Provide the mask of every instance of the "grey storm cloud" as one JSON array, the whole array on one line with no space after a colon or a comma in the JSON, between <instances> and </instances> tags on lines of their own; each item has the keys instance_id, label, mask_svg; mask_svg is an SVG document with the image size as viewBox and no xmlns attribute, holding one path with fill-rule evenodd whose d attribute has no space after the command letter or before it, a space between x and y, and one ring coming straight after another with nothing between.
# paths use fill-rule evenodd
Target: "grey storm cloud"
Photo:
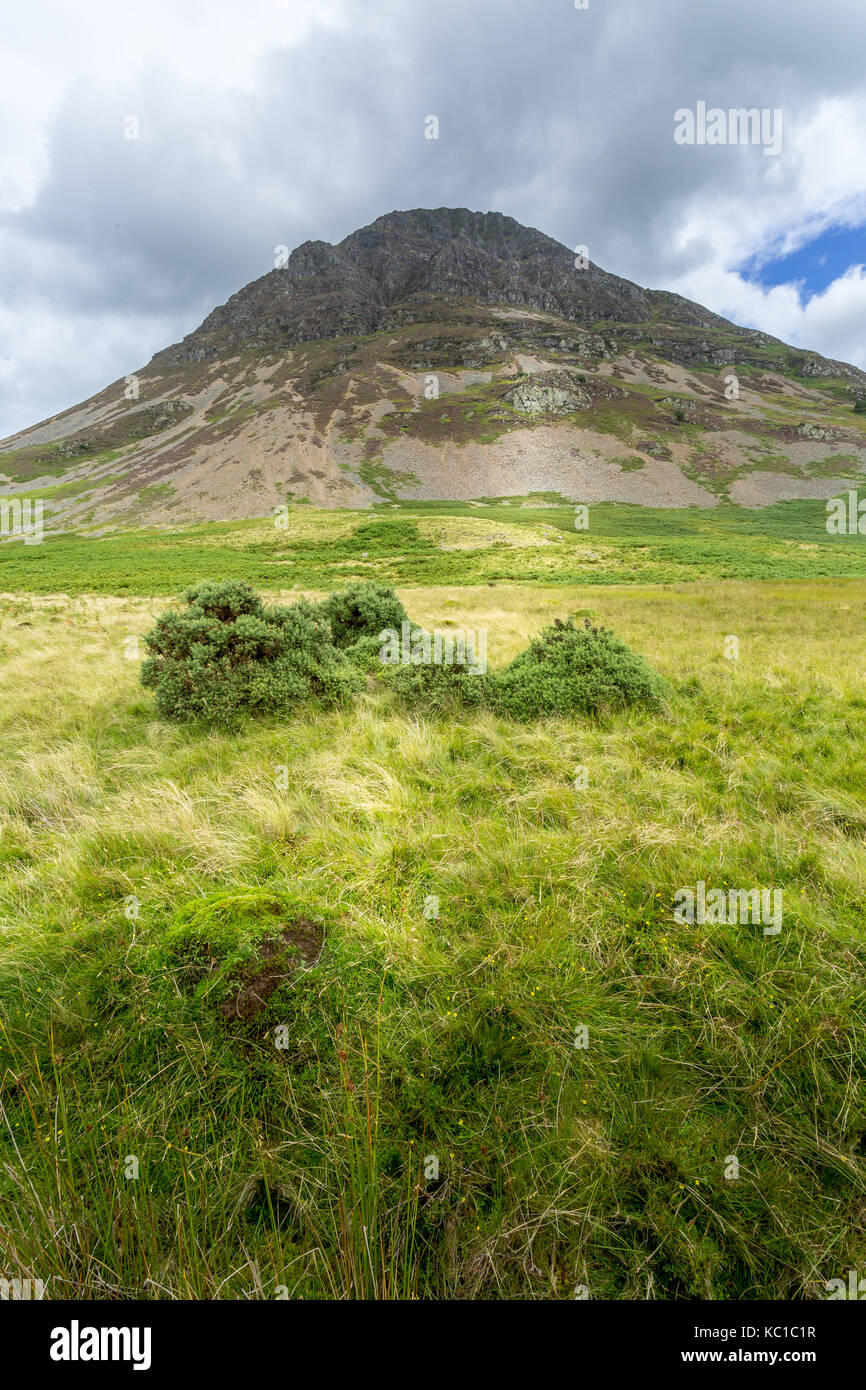
<instances>
[{"instance_id":1,"label":"grey storm cloud","mask_svg":"<svg viewBox=\"0 0 866 1390\"><path fill-rule=\"evenodd\" d=\"M442 0L348 5L341 24L315 25L295 44L262 21L260 45L242 82L209 70L208 57L183 63L156 23L122 72L77 72L75 50L45 124L48 163L28 203L0 213L0 434L23 427L92 393L193 328L214 305L272 267L276 247L318 238L335 241L391 209L442 205L500 210L573 246L585 243L598 265L661 289L717 264L726 229L694 213L706 204L729 212L738 235L738 208L769 208L762 238L801 218L804 169L796 138L827 101L861 100L866 11L860 0L736 0L720 6L688 0L594 0L582 11L569 0ZM758 148L702 149L673 143L673 113L700 100L712 105L783 108L785 125L784 153L768 160ZM424 118L439 117L439 140L424 139ZM125 139L124 122L135 115L140 138ZM722 293L706 273L707 300ZM227 0L203 11L226 11Z\"/></svg>"}]
</instances>

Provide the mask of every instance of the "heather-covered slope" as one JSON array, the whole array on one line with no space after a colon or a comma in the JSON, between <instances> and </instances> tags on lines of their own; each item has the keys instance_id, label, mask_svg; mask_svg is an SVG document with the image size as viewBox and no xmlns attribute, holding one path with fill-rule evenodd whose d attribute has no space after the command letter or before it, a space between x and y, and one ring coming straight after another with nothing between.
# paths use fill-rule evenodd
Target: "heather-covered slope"
<instances>
[{"instance_id":1,"label":"heather-covered slope","mask_svg":"<svg viewBox=\"0 0 866 1390\"><path fill-rule=\"evenodd\" d=\"M574 251L500 214L441 209L388 214L335 246L311 241L214 311L185 340L159 353L129 382L119 380L88 401L0 444L3 492L43 496L54 527L93 527L263 516L290 498L328 507L365 506L385 500L465 499L551 493L572 501L625 501L657 506L714 506L720 498L756 507L787 498L829 497L860 476L866 461L866 416L853 413L866 378L858 369L792 348L764 334L740 328L677 295L643 289L592 265L576 268Z\"/></svg>"}]
</instances>

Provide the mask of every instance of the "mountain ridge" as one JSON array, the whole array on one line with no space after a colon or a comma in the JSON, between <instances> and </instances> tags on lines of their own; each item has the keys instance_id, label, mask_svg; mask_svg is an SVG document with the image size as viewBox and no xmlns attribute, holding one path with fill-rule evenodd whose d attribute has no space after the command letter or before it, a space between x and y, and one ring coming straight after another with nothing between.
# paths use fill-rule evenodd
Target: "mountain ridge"
<instances>
[{"instance_id":1,"label":"mountain ridge","mask_svg":"<svg viewBox=\"0 0 866 1390\"><path fill-rule=\"evenodd\" d=\"M365 317L363 332L390 327L387 311L400 299L420 294L469 295L486 303L515 304L558 315L568 321L581 322L592 312L593 319L616 319L616 309L627 306L634 321L651 319L656 304L663 300L672 320L707 327L728 325L728 321L695 303L670 292L646 290L587 261L586 267L576 272L576 253L542 233L502 214L445 209L389 212L335 244L307 240L292 252L284 267L272 270L235 293L179 344L163 351L185 361L179 345L194 344L220 328L244 324L248 304L299 298L297 286L322 277L321 293L328 294L333 274L339 271ZM313 337L331 336L361 326L335 317L333 323L318 322ZM282 319L286 342L303 341L310 334ZM508 276L508 266L521 267ZM417 228L427 236L411 236Z\"/></svg>"},{"instance_id":2,"label":"mountain ridge","mask_svg":"<svg viewBox=\"0 0 866 1390\"><path fill-rule=\"evenodd\" d=\"M265 515L288 502L359 508L402 501L552 494L575 502L630 501L663 506L713 506L721 499L755 507L787 497L830 496L866 470L866 422L853 406L866 392L866 375L856 367L788 346L760 330L745 329L672 292L648 290L578 258L573 250L501 213L441 208L389 212L338 242L306 241L273 269L240 289L180 341L157 352L144 368L83 402L0 443L0 494L43 491L56 528L95 529Z\"/></svg>"}]
</instances>

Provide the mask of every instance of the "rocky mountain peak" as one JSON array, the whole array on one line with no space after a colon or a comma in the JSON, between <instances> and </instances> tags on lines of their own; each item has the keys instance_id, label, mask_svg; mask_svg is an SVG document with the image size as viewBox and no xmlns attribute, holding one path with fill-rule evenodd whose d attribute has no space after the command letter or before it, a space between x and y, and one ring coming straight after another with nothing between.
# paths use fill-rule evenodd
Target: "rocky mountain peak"
<instances>
[{"instance_id":1,"label":"rocky mountain peak","mask_svg":"<svg viewBox=\"0 0 866 1390\"><path fill-rule=\"evenodd\" d=\"M201 326L169 352L171 361L202 360L229 348L286 344L350 333L365 334L406 318L396 311L404 300L446 296L490 304L500 303L553 314L574 322L602 320L639 321L652 316L652 296L641 288L592 264L578 269L573 250L501 213L441 208L389 212L334 245L321 241L308 241L293 251L286 264L251 283L208 316ZM679 309L679 316L692 320L694 315Z\"/></svg>"},{"instance_id":2,"label":"rocky mountain peak","mask_svg":"<svg viewBox=\"0 0 866 1390\"><path fill-rule=\"evenodd\" d=\"M647 290L592 264L577 264L574 250L502 213L440 208L390 212L338 242L311 239L208 315L199 328L136 373L138 395L130 399L126 379L6 442L3 459L8 488L22 479L56 489L55 521L70 525L266 515L292 496L330 508L411 500L553 495L578 501L611 500L658 506L712 506L724 499L752 506L787 497L833 496L866 467L861 401L866 395L865 373L736 325L674 293Z\"/></svg>"}]
</instances>

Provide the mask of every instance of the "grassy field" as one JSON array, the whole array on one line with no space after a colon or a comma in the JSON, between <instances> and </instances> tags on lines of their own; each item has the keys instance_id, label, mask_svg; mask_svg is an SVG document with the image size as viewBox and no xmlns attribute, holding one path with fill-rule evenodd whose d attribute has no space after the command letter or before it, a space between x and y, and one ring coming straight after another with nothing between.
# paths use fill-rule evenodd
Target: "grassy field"
<instances>
[{"instance_id":1,"label":"grassy field","mask_svg":"<svg viewBox=\"0 0 866 1390\"><path fill-rule=\"evenodd\" d=\"M655 509L622 504L595 504L588 509L588 530L575 530L575 506L554 497L494 500L484 504L439 503L383 506L364 513L291 506L279 527L272 518L242 522L209 523L166 532L126 531L102 536L46 534L42 544L28 545L21 539L0 544L0 592L132 595L170 595L206 577L239 578L265 589L337 588L353 579L378 579L394 585L509 584L515 581L567 586L621 583L672 583L713 578L745 580L866 576L866 535L828 535L826 504L819 501L787 502L752 512L726 505L708 509Z\"/></svg>"},{"instance_id":2,"label":"grassy field","mask_svg":"<svg viewBox=\"0 0 866 1390\"><path fill-rule=\"evenodd\" d=\"M574 1298L824 1298L824 1283L866 1263L866 1119L863 1100L866 861L866 578L860 537L829 542L814 518L758 514L725 543L715 514L693 515L694 530L653 513L633 532L594 508L591 536L491 552L486 545L443 553L429 536L430 571L361 526L406 524L406 517L335 518L334 550L298 533L283 568L263 527L206 528L175 541L59 541L28 549L2 546L0 1000L2 1092L0 1266L7 1276L47 1280L47 1297L327 1298ZM545 621L573 612L603 619L669 681L664 710L518 725L482 712L426 716L373 687L350 709L255 724L232 736L160 723L139 684L136 641L163 605L150 597L231 565L263 588L323 587L358 571L364 549L420 622L488 629L492 664L506 662ZM262 922L275 901L286 916L324 924L322 956L256 1006L232 1017L171 949L172 932L191 916L213 925L212 950L255 970ZM671 913L675 891L696 884L783 889L783 931L768 938L759 925L680 924ZM550 549L584 544L611 558L614 571L579 575L536 573ZM566 514L490 507L472 519L514 527L568 527ZM793 577L746 580L789 565ZM708 582L652 584L710 572ZM501 584L505 569L538 582ZM214 544L215 570L199 569Z\"/></svg>"}]
</instances>

